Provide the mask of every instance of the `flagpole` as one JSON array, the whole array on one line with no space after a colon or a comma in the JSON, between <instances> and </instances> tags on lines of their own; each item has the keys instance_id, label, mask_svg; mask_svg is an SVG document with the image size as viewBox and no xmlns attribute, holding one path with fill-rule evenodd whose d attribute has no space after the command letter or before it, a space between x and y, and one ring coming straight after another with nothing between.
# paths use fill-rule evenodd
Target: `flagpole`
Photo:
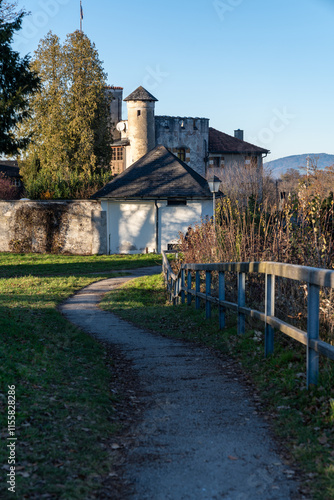
<instances>
[{"instance_id":1,"label":"flagpole","mask_svg":"<svg viewBox=\"0 0 334 500\"><path fill-rule=\"evenodd\" d=\"M82 25L83 15L82 4L82 0L80 0L80 32L82 32Z\"/></svg>"}]
</instances>

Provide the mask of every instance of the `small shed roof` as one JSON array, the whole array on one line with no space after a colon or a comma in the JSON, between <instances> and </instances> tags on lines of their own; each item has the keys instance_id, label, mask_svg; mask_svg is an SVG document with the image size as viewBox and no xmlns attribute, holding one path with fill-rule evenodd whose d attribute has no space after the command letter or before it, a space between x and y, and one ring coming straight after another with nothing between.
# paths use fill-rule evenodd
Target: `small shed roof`
<instances>
[{"instance_id":1,"label":"small shed roof","mask_svg":"<svg viewBox=\"0 0 334 500\"><path fill-rule=\"evenodd\" d=\"M201 176L185 163L169 151L164 146L159 145L141 158L92 196L93 199L130 199L128 200L149 199L183 198L204 199L212 199L212 194L210 190L206 179Z\"/></svg>"},{"instance_id":2,"label":"small shed roof","mask_svg":"<svg viewBox=\"0 0 334 500\"><path fill-rule=\"evenodd\" d=\"M140 85L136 90L132 92L129 96L124 99L124 101L159 101L155 97L144 88Z\"/></svg>"},{"instance_id":3,"label":"small shed roof","mask_svg":"<svg viewBox=\"0 0 334 500\"><path fill-rule=\"evenodd\" d=\"M20 175L19 168L16 161L4 160L0 160L0 172L4 174L7 177L14 178L18 178L22 177Z\"/></svg>"},{"instance_id":4,"label":"small shed roof","mask_svg":"<svg viewBox=\"0 0 334 500\"><path fill-rule=\"evenodd\" d=\"M209 130L209 153L242 154L268 154L269 150L251 144L210 127Z\"/></svg>"}]
</instances>

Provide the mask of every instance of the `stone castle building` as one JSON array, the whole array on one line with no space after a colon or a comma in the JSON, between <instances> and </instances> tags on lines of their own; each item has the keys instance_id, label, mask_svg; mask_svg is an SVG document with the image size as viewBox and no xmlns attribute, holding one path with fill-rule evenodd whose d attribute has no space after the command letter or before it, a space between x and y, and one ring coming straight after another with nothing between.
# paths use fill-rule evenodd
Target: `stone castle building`
<instances>
[{"instance_id":1,"label":"stone castle building","mask_svg":"<svg viewBox=\"0 0 334 500\"><path fill-rule=\"evenodd\" d=\"M123 100L127 103L128 117L127 121L122 119L123 87L107 87L112 98L111 107L111 119L113 123L112 170L115 174L121 173L131 165L157 146L162 145L206 179L209 179L215 175L223 181L231 180L236 173L246 172L246 182L249 178L250 171L259 184L260 191L263 169L263 157L267 155L269 151L243 141L243 131L239 129L234 132L234 137L209 127L209 118L160 116L155 116L155 104L157 100L154 96L142 87L138 88Z\"/></svg>"}]
</instances>

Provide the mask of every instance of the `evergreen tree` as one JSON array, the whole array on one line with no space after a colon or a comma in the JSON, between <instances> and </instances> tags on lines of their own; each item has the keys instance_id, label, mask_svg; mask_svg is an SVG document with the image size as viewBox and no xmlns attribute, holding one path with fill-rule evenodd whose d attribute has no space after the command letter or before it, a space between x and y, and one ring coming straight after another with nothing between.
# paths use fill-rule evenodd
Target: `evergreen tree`
<instances>
[{"instance_id":1,"label":"evergreen tree","mask_svg":"<svg viewBox=\"0 0 334 500\"><path fill-rule=\"evenodd\" d=\"M13 10L16 5L0 0L0 154L14 155L21 149L26 147L29 141L29 135L24 135L19 138L15 135L16 126L29 116L29 98L38 88L39 80L35 73L30 70L29 65L30 60L28 56L21 58L18 52L15 51L10 47L13 40L14 33L21 28L22 19L26 13L22 12L16 15Z\"/></svg>"},{"instance_id":2,"label":"evergreen tree","mask_svg":"<svg viewBox=\"0 0 334 500\"><path fill-rule=\"evenodd\" d=\"M84 179L88 182L93 178L96 185L96 176L109 170L111 150L111 136L109 118L109 104L105 90L106 78L96 49L87 36L79 30L67 36L65 43L61 45L59 38L50 32L40 43L31 65L41 79L41 90L31 98L32 117L23 124L24 133L29 132L32 136L32 143L24 154L24 164L22 172L25 181L28 185L32 177L47 179L50 185L48 193L59 193L59 185L64 182L72 182L74 178L82 183ZM72 191L70 197L76 196Z\"/></svg>"}]
</instances>

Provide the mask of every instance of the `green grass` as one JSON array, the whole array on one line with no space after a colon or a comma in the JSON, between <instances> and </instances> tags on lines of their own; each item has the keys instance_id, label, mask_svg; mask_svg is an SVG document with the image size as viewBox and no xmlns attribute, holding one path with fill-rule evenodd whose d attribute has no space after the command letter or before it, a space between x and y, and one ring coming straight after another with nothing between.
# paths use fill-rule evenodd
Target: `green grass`
<instances>
[{"instance_id":1,"label":"green grass","mask_svg":"<svg viewBox=\"0 0 334 500\"><path fill-rule=\"evenodd\" d=\"M41 498L47 494L48 498L67 499L84 499L99 489L111 468L111 458L108 452L108 445L118 427L114 424L113 406L115 399L110 390L112 364L103 346L64 319L57 310L58 305L77 290L93 282L110 276L109 272L115 269L130 269L160 263L160 256L119 256L83 257L44 255L20 255L0 254L0 356L1 360L0 373L1 386L0 395L0 412L2 445L0 449L2 475L0 498ZM7 491L6 481L8 452L6 447L7 431L7 392L10 385L16 386L16 492L16 496Z\"/></svg>"},{"instance_id":2,"label":"green grass","mask_svg":"<svg viewBox=\"0 0 334 500\"><path fill-rule=\"evenodd\" d=\"M275 334L275 355L264 359L264 347L263 334L252 329L243 336L236 335L235 318L230 317L228 328L222 331L218 329L218 321L217 312L213 310L212 320L205 320L204 310L197 311L192 307L185 305L171 306L167 299L162 276L152 276L131 281L106 296L102 304L103 309L111 310L127 320L168 336L184 339L209 346L240 361L248 378L257 389L268 417L277 435L288 449L293 461L301 472L306 489L310 489L315 500L334 499L334 363L323 358L321 360L319 385L306 390L305 369L306 355L304 347L282 334Z\"/></svg>"},{"instance_id":3,"label":"green grass","mask_svg":"<svg viewBox=\"0 0 334 500\"><path fill-rule=\"evenodd\" d=\"M97 255L83 256L44 254L20 254L0 253L0 278L16 276L25 276L29 275L38 276L51 276L64 274L68 275L71 274L75 275L85 273L92 273L131 269L148 266L153 266L161 263L161 257L153 254L131 255Z\"/></svg>"}]
</instances>

